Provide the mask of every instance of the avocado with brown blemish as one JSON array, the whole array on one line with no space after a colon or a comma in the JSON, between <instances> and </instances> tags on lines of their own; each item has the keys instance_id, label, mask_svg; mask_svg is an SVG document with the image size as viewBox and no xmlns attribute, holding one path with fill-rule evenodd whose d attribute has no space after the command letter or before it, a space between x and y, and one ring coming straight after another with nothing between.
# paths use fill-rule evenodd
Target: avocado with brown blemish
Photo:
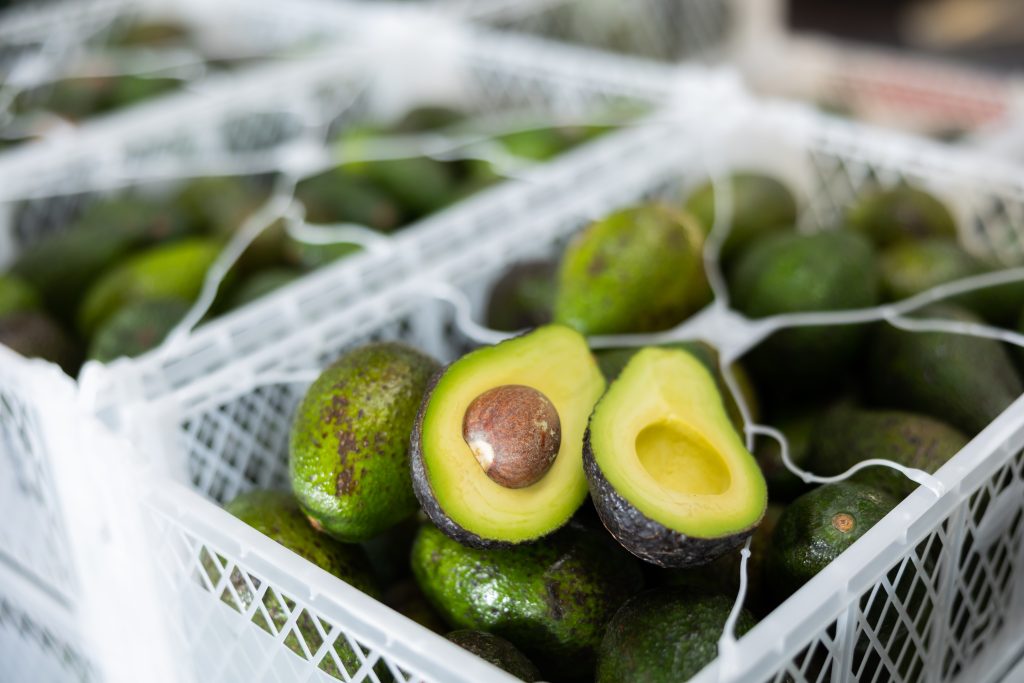
<instances>
[{"instance_id":1,"label":"avocado with brown blemish","mask_svg":"<svg viewBox=\"0 0 1024 683\"><path fill-rule=\"evenodd\" d=\"M690 214L663 204L651 203L618 211L592 224L574 237L564 252L559 270L554 310L554 321L570 326L587 335L651 332L674 327L710 300L710 289L704 274L702 252L704 240L700 226Z\"/></svg>"},{"instance_id":2,"label":"avocado with brown blemish","mask_svg":"<svg viewBox=\"0 0 1024 683\"><path fill-rule=\"evenodd\" d=\"M543 540L508 548L476 549L461 545L428 523L422 527L412 549L413 574L429 600L453 628L484 630L507 639L538 665L545 676L556 680L585 678L591 673L604 628L618 607L641 588L642 578L637 564L627 554L609 546L600 534L571 526Z\"/></svg>"},{"instance_id":3,"label":"avocado with brown blemish","mask_svg":"<svg viewBox=\"0 0 1024 683\"><path fill-rule=\"evenodd\" d=\"M349 351L325 370L309 388L296 411L290 434L289 469L291 482L298 501L314 524L339 540L354 542L369 540L414 513L417 505L410 478L409 445L417 410L431 377L440 366L433 358L400 343L372 343Z\"/></svg>"}]
</instances>

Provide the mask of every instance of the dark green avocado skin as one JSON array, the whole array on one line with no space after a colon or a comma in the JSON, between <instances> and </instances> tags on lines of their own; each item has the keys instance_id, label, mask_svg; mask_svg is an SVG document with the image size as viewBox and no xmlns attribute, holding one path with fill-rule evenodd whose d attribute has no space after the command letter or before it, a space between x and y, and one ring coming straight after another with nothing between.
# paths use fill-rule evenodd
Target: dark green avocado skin
<instances>
[{"instance_id":1,"label":"dark green avocado skin","mask_svg":"<svg viewBox=\"0 0 1024 683\"><path fill-rule=\"evenodd\" d=\"M995 340L948 333L904 331L883 323L876 328L869 355L868 374L872 402L878 407L903 409L930 415L960 429L969 436L977 434L1003 412L1024 390L1024 386L1005 347ZM930 306L920 311L920 317L978 323L981 319L963 308L948 304Z\"/></svg>"},{"instance_id":2,"label":"dark green avocado skin","mask_svg":"<svg viewBox=\"0 0 1024 683\"><path fill-rule=\"evenodd\" d=\"M826 413L815 428L811 437L809 469L820 476L836 476L865 459L882 458L931 473L936 471L966 445L969 440L961 432L935 419L922 415L898 411L871 411L840 408ZM865 468L857 473L850 480L863 483L902 499L917 488L917 484L896 470L880 466Z\"/></svg>"},{"instance_id":3,"label":"dark green avocado skin","mask_svg":"<svg viewBox=\"0 0 1024 683\"><path fill-rule=\"evenodd\" d=\"M445 513L437 499L426 473L422 449L422 436L424 415L433 392L448 366L445 366L435 373L429 381L413 426L410 449L411 474L414 493L423 510L436 527L446 535L464 545L479 549L509 547L512 543L484 538L460 526Z\"/></svg>"},{"instance_id":4,"label":"dark green avocado skin","mask_svg":"<svg viewBox=\"0 0 1024 683\"><path fill-rule=\"evenodd\" d=\"M590 431L588 427L584 440L583 463L594 505L604 526L620 545L638 558L661 567L683 568L704 565L737 548L755 531L757 524L735 534L707 539L690 537L673 530L646 516L619 494L604 476L594 457L590 441Z\"/></svg>"},{"instance_id":5,"label":"dark green avocado skin","mask_svg":"<svg viewBox=\"0 0 1024 683\"><path fill-rule=\"evenodd\" d=\"M521 680L531 683L540 680L540 673L534 664L512 644L506 640L492 634L476 630L464 629L453 631L445 636L448 640L507 672Z\"/></svg>"},{"instance_id":6,"label":"dark green avocado skin","mask_svg":"<svg viewBox=\"0 0 1024 683\"><path fill-rule=\"evenodd\" d=\"M693 677L718 656L717 646L733 604L733 598L722 595L705 595L682 588L666 587L646 591L630 599L615 615L609 625L601 645L595 679L596 683L642 682L647 683L681 683ZM734 634L741 637L757 623L749 612L741 610Z\"/></svg>"},{"instance_id":7,"label":"dark green avocado skin","mask_svg":"<svg viewBox=\"0 0 1024 683\"><path fill-rule=\"evenodd\" d=\"M413 574L427 598L452 628L483 630L507 639L537 664L547 680L581 680L591 675L598 647L608 621L623 602L642 588L642 577L638 564L627 554L608 544L601 534L571 525L539 542L500 549L480 550L463 546L428 523L422 527L412 549Z\"/></svg>"},{"instance_id":8,"label":"dark green avocado skin","mask_svg":"<svg viewBox=\"0 0 1024 683\"><path fill-rule=\"evenodd\" d=\"M780 602L796 591L841 554L897 505L898 500L883 492L863 484L845 481L822 486L798 498L785 509L774 532L766 569L776 591L776 601ZM833 523L834 517L841 513L849 515L854 519L854 526L845 532L836 528Z\"/></svg>"}]
</instances>

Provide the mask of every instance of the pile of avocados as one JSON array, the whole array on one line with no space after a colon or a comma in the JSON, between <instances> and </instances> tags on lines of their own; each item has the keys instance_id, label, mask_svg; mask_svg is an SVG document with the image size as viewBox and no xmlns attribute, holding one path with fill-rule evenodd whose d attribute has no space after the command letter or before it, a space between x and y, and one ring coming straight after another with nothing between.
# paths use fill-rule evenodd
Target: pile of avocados
<instances>
[{"instance_id":1,"label":"pile of avocados","mask_svg":"<svg viewBox=\"0 0 1024 683\"><path fill-rule=\"evenodd\" d=\"M516 264L493 282L485 316L491 327L519 333L496 345L476 348L446 365L400 342L376 342L348 350L309 387L296 410L288 448L289 493L249 492L226 509L343 580L363 589L410 618L525 681L682 681L713 660L740 583L741 547L749 541L748 592L733 629L739 637L826 567L918 487L892 468L868 467L836 483L813 487L786 467L778 442L759 438L748 451L743 414L786 435L788 458L802 469L823 476L839 475L866 459L881 458L933 474L1023 392L1016 357L995 341L962 335L904 331L887 323L791 328L772 335L729 368L740 395L730 393L717 350L700 341L592 350L588 336L661 331L678 325L712 300L702 253L714 216L709 184L680 201L657 199L613 213L578 232L557 259ZM810 311L863 309L920 293L944 281L993 268L958 246L955 220L946 206L919 188L903 185L863 193L839 224L814 233L797 231L797 201L784 183L756 172L733 175L734 226L720 258L735 310L751 318ZM1024 294L1008 286L928 307L920 316L996 324L1021 317ZM927 618L931 600L904 587L935 558L927 557L894 584L912 618ZM898 619L868 611L883 642L906 643L909 633Z\"/></svg>"},{"instance_id":2,"label":"pile of avocados","mask_svg":"<svg viewBox=\"0 0 1024 683\"><path fill-rule=\"evenodd\" d=\"M0 276L0 342L25 356L50 360L73 376L87 358L105 362L139 355L160 345L198 299L208 271L227 243L270 196L276 178L268 175L193 178L169 192L146 187L109 196L68 196L23 202L14 221L27 234L39 234ZM353 224L388 234L500 179L489 162L478 160L439 161L425 156L376 161L350 161L299 182L294 193L310 224ZM241 307L319 267L359 251L357 243L306 243L293 238L280 221L266 228L246 249L222 283L206 319ZM418 135L455 128L460 136L485 124L462 112L438 106L425 106L411 110L389 126L349 128L335 142L340 158L356 159L365 145L393 136ZM549 158L608 130L605 126L562 126L530 129L502 135L492 143L527 162ZM41 223L58 223L45 232L36 228Z\"/></svg>"}]
</instances>

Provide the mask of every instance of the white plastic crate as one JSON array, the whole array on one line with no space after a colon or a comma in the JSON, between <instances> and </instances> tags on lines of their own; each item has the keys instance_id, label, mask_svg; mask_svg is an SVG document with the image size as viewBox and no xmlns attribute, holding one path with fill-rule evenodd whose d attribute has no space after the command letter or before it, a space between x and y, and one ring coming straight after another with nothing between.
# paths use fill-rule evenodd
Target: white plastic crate
<instances>
[{"instance_id":1,"label":"white plastic crate","mask_svg":"<svg viewBox=\"0 0 1024 683\"><path fill-rule=\"evenodd\" d=\"M265 66L203 92L173 95L158 103L81 126L79 134L16 150L0 157L0 173L6 181L0 195L0 264L9 261L20 249L65 224L75 202L47 202L49 196L81 198L130 186L156 186L191 177L226 172L288 171L295 175L325 162L322 130L399 111L419 98L447 101L477 112L506 107L529 111L542 120L578 122L597 108L623 101L653 105L666 101L679 83L697 88L707 80L699 74L677 78L665 68L588 55L576 50L459 29L438 23L436 41L410 42L399 56L393 46L340 48L300 62ZM122 453L122 445L90 416L99 413L110 419L122 396L144 387L146 395L160 394L228 362L243 346L253 351L408 274L477 229L480 222L521 208L522 193L501 185L405 231L381 249L373 249L313 274L287 291L304 302L286 318L267 319L259 306L211 323L184 340L176 354L205 358L203 364L178 362L176 355L155 355L160 371L121 374L132 388L93 382L85 391L51 364L0 355L0 414L5 437L0 443L9 465L0 476L0 565L7 564L56 600L32 602L19 613L32 619L34 609L57 609L76 634L91 634L81 654L93 679L131 680L133 659L110 654L131 641L156 661L174 661L173 649L141 622L162 610L137 608L135 627L115 616L126 595L101 568L120 557L142 605L148 573L137 565L138 550L124 536L131 533L117 518L131 517L135 470L125 465L89 472L92 483L125 478L116 496L114 483L76 488L65 463L91 463L99 452L114 462L138 460L162 467L171 460ZM348 27L361 26L366 43L398 40L388 16L374 22L354 9ZM432 75L431 90L391 88ZM39 209L18 214L14 208L28 199ZM600 141L593 151L577 150L581 158L600 158ZM527 177L545 177L541 167L523 171ZM98 502L124 498L114 511ZM175 679L172 667L153 675ZM42 648L29 651L47 657L56 650ZM6 655L13 640L0 642L0 652ZM47 623L55 615L37 614L38 623ZM97 626L108 617L114 625Z\"/></svg>"},{"instance_id":2,"label":"white plastic crate","mask_svg":"<svg viewBox=\"0 0 1024 683\"><path fill-rule=\"evenodd\" d=\"M516 260L556 253L573 232L594 218L650 195L676 196L711 173L736 168L761 168L786 180L800 196L806 230L826 227L862 188L906 179L934 190L953 207L966 248L1016 264L1024 261L1024 177L1019 168L946 147L826 118L807 109L784 105L757 106L724 97L709 112L706 101L684 102L664 118L595 145L591 154L569 159L520 187L516 211L500 212L470 233L455 229L446 257L423 262L387 287L361 298L346 309L322 309L302 326L255 350L238 345L232 361L209 371L201 346L172 361L152 355L129 368L112 368L119 390L135 389L134 397L119 393L118 423L139 451L180 467L186 486L168 486L144 503L144 517L159 530L157 556L173 555L177 562L157 562L163 602L185 606L175 631L191 674L201 680L325 680L329 646L342 633L364 645L369 660L353 680L376 680L369 670L377 659L410 674L408 680L467 681L485 679L429 632L379 605L367 624L368 606L340 581L325 575L221 511L217 505L250 488L287 486L287 437L291 414L309 380L343 350L372 339L400 339L448 361L477 344L503 337L477 325L488 284ZM936 491L921 487L852 548L701 673L698 681L972 681L993 678L1021 642L1015 626L1024 616L1024 401L1019 401L935 475ZM221 597L230 582L223 576L252 577L249 582L317 615L324 632L303 647L296 631L265 635L236 596ZM717 327L704 318L693 331L721 345L729 356L744 349L739 336L752 329L736 318L719 318ZM272 295L258 307L264 320L287 316L315 294L312 287ZM210 557L224 558L219 582L204 581L203 561ZM896 642L879 642L880 621L898 619ZM901 602L908 592L927 596L911 610Z\"/></svg>"},{"instance_id":3,"label":"white plastic crate","mask_svg":"<svg viewBox=\"0 0 1024 683\"><path fill-rule=\"evenodd\" d=\"M786 22L787 0L642 0L628 3L610 0L428 0L428 6L502 29L531 33L603 49L667 61L696 60L717 64L727 62L739 67L752 87L771 94L798 97L847 111L863 120L934 134L974 130L1009 118L1020 107L1021 89L1018 77L899 51L791 31Z\"/></svg>"}]
</instances>

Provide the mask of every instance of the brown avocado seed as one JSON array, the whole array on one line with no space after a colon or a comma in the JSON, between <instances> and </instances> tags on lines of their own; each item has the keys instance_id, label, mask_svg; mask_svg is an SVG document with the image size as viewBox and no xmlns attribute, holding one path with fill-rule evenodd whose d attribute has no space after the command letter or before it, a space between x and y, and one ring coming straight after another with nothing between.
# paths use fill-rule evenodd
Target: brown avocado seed
<instances>
[{"instance_id":1,"label":"brown avocado seed","mask_svg":"<svg viewBox=\"0 0 1024 683\"><path fill-rule=\"evenodd\" d=\"M473 400L466 411L463 422L463 436L483 470L493 481L508 488L523 488L536 483L547 473L559 452L561 437L561 424L556 408L544 394L533 388L521 385L504 385L490 389Z\"/></svg>"}]
</instances>

